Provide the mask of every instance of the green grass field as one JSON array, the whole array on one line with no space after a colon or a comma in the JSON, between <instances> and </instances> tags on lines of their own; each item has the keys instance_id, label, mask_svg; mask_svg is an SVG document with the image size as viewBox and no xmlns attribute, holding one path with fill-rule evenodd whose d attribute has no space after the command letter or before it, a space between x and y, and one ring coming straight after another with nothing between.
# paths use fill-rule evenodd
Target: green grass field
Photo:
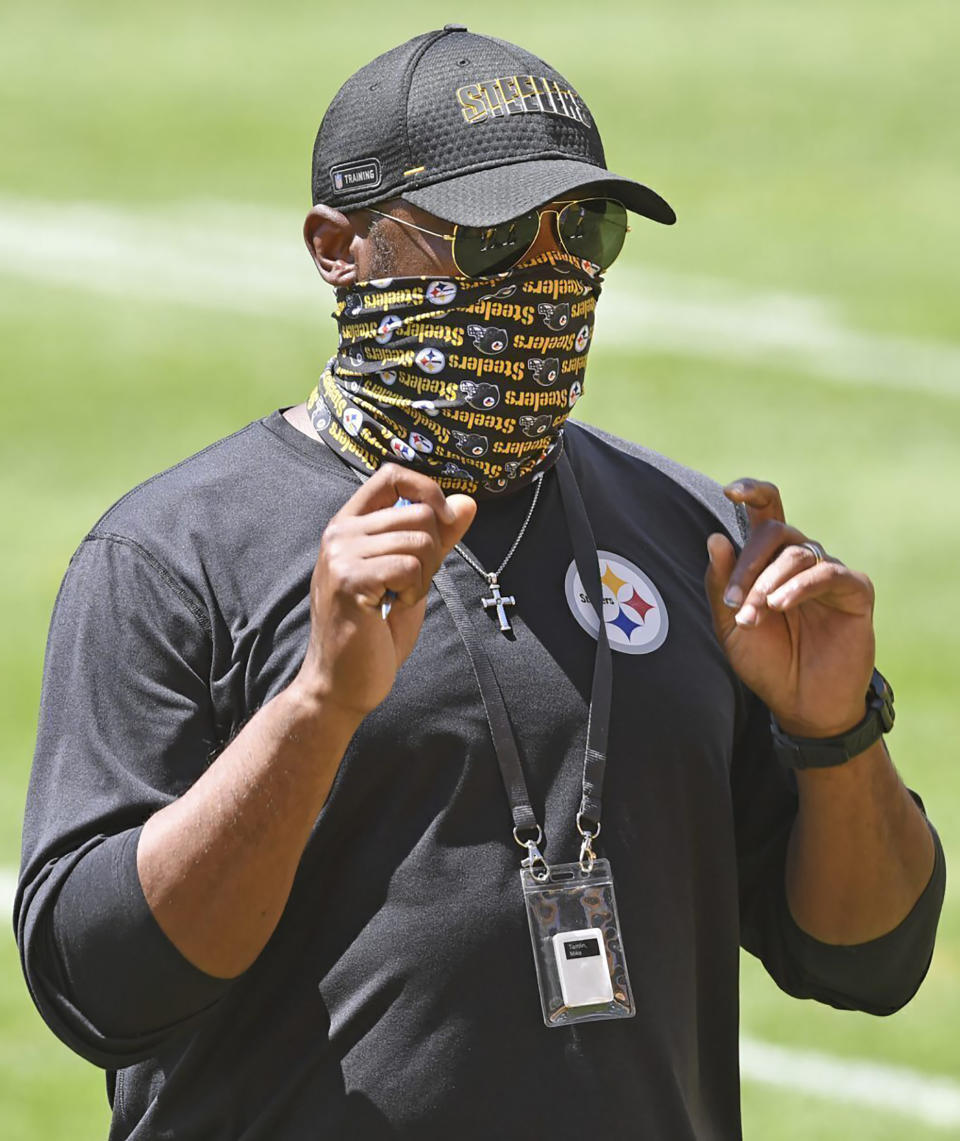
<instances>
[{"instance_id":1,"label":"green grass field","mask_svg":"<svg viewBox=\"0 0 960 1141\"><path fill-rule=\"evenodd\" d=\"M878 661L897 689L898 721L890 745L907 782L921 791L955 867L960 855L960 704L957 700L960 441L960 186L956 7L941 0L678 1L672 6L556 3L523 9L499 0L467 11L414 3L332 12L287 1L200 7L178 0L148 9L96 0L86 5L24 1L0 12L0 296L2 492L8 538L0 565L5 620L0 649L0 870L16 865L47 620L69 554L100 512L135 482L275 407L303 400L331 343L330 298L300 250L299 217L308 207L309 150L323 109L344 77L378 51L449 19L528 45L571 78L602 125L610 167L649 181L676 206L681 222L672 230L637 221L620 265L610 273L579 415L725 480L749 473L779 482L790 518L877 583ZM763 1041L960 1078L960 895L949 885L938 950L924 989L904 1012L883 1021L785 998L751 960L743 965L743 1030ZM96 1141L108 1132L102 1076L55 1042L29 1004L9 932L0 938L0 1133L6 1141ZM960 1138L960 1127L745 1081L745 1136L752 1141ZM290 303L264 285L256 251L268 241L291 288ZM128 236L105 270L99 259L119 217ZM184 226L209 230L211 247L168 239ZM218 268L224 282L210 301L199 266Z\"/></svg>"}]
</instances>

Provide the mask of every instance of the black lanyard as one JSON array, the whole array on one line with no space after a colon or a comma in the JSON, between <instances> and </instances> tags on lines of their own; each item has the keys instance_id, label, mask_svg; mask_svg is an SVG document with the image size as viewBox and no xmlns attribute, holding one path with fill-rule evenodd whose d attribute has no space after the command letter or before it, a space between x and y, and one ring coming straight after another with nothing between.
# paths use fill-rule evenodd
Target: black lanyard
<instances>
[{"instance_id":1,"label":"black lanyard","mask_svg":"<svg viewBox=\"0 0 960 1141\"><path fill-rule=\"evenodd\" d=\"M583 768L582 798L575 822L582 837L581 860L595 858L591 841L599 834L612 692L612 656L603 615L603 599L595 538L577 481L564 450L556 463L560 492L579 576L599 622ZM530 801L515 737L497 678L487 653L467 613L445 565L434 575L434 581L455 623L469 657L478 684L512 814L515 840L529 851L524 865L547 867L539 848L544 835Z\"/></svg>"}]
</instances>

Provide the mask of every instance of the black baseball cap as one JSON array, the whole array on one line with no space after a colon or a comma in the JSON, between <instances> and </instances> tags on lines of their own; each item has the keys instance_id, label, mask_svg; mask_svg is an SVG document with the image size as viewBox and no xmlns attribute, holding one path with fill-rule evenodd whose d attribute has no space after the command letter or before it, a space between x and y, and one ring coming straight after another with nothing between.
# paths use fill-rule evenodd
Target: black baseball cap
<instances>
[{"instance_id":1,"label":"black baseball cap","mask_svg":"<svg viewBox=\"0 0 960 1141\"><path fill-rule=\"evenodd\" d=\"M449 222L475 226L498 224L570 191L590 186L592 192L617 198L632 211L668 225L677 219L668 203L649 187L607 170L599 131L582 98L566 79L538 57L507 41L471 33L461 24L448 24L442 29L422 34L379 56L348 78L332 101L320 126L313 151L312 200L348 212L398 196Z\"/></svg>"}]
</instances>

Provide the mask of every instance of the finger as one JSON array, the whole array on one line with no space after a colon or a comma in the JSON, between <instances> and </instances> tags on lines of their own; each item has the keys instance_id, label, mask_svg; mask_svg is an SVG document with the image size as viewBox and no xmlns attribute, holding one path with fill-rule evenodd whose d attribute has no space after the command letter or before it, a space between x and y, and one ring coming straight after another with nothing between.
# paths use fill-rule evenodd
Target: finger
<instances>
[{"instance_id":1,"label":"finger","mask_svg":"<svg viewBox=\"0 0 960 1141\"><path fill-rule=\"evenodd\" d=\"M370 535L388 535L406 531L421 530L435 541L438 554L429 572L432 576L446 555L468 530L476 511L476 502L468 496L452 495L449 500L454 522L444 525L431 507L425 504L413 504L380 509L364 515L338 519L329 531L328 547L341 542L355 543L358 538Z\"/></svg>"},{"instance_id":2,"label":"finger","mask_svg":"<svg viewBox=\"0 0 960 1141\"><path fill-rule=\"evenodd\" d=\"M780 552L776 557L758 576L735 617L736 623L741 626L751 626L758 625L769 611L767 605L768 596L797 575L817 565L822 560L806 545L790 545Z\"/></svg>"},{"instance_id":3,"label":"finger","mask_svg":"<svg viewBox=\"0 0 960 1141\"><path fill-rule=\"evenodd\" d=\"M360 558L392 553L412 553L431 544L437 552L442 548L440 527L433 509L425 504L411 504L407 506L380 509L365 515L345 517L338 513L324 531L322 546L327 562L343 560L347 563ZM418 533L422 538L411 538Z\"/></svg>"},{"instance_id":4,"label":"finger","mask_svg":"<svg viewBox=\"0 0 960 1141\"><path fill-rule=\"evenodd\" d=\"M722 644L735 625L733 613L723 600L727 583L736 561L736 549L729 539L721 533L713 533L707 538L708 565L705 577L705 587L712 614L716 635Z\"/></svg>"},{"instance_id":5,"label":"finger","mask_svg":"<svg viewBox=\"0 0 960 1141\"><path fill-rule=\"evenodd\" d=\"M419 558L425 567L440 558L441 545L438 536L432 535L427 530L408 530L383 532L357 537L352 548L356 557L363 559L372 559L394 554L411 554Z\"/></svg>"},{"instance_id":6,"label":"finger","mask_svg":"<svg viewBox=\"0 0 960 1141\"><path fill-rule=\"evenodd\" d=\"M747 477L743 477L725 486L724 493L733 503L742 503L746 507L752 528L767 520L786 521L779 488L772 483Z\"/></svg>"},{"instance_id":7,"label":"finger","mask_svg":"<svg viewBox=\"0 0 960 1141\"><path fill-rule=\"evenodd\" d=\"M400 599L409 605L423 597L428 591L431 581L447 555L466 533L475 516L477 505L475 500L465 494L452 494L447 501L454 516L454 521L447 526L440 521L440 537L436 546L418 553L423 566L422 584L420 590L411 596L400 595Z\"/></svg>"},{"instance_id":8,"label":"finger","mask_svg":"<svg viewBox=\"0 0 960 1141\"><path fill-rule=\"evenodd\" d=\"M724 599L727 606L733 609L739 609L760 574L782 549L789 545L802 543L806 537L799 530L779 521L768 519L755 528L740 554L732 571L725 593Z\"/></svg>"},{"instance_id":9,"label":"finger","mask_svg":"<svg viewBox=\"0 0 960 1141\"><path fill-rule=\"evenodd\" d=\"M440 520L440 537L442 552L444 558L464 536L475 518L477 507L476 501L465 494L456 493L450 495L446 500L446 504L453 517L450 523Z\"/></svg>"},{"instance_id":10,"label":"finger","mask_svg":"<svg viewBox=\"0 0 960 1141\"><path fill-rule=\"evenodd\" d=\"M449 551L468 529L476 510L476 502L466 495L453 495L451 499L454 522L447 526L442 525L430 507L420 504L381 509L367 515L335 519L328 525L324 537L324 548L328 563L340 562L349 568L349 594L367 606L374 594L379 604L387 590L401 594L391 583L370 581L371 566L384 570L389 566L381 560L397 556L412 556L420 562L421 571L414 589L406 588L400 599L409 605L425 595L433 577ZM410 528L411 520L420 524ZM357 568L362 561L364 570Z\"/></svg>"},{"instance_id":11,"label":"finger","mask_svg":"<svg viewBox=\"0 0 960 1141\"><path fill-rule=\"evenodd\" d=\"M455 514L449 506L438 484L427 476L392 463L385 463L354 493L341 510L345 515L362 515L384 508L394 506L399 498L405 498L413 503L422 503L431 506L441 522L449 524L455 520Z\"/></svg>"},{"instance_id":12,"label":"finger","mask_svg":"<svg viewBox=\"0 0 960 1141\"><path fill-rule=\"evenodd\" d=\"M361 606L379 608L386 592L391 591L396 602L409 606L416 604L426 593L430 579L425 574L422 562L415 554L390 553L367 559L358 560L350 585L351 594Z\"/></svg>"},{"instance_id":13,"label":"finger","mask_svg":"<svg viewBox=\"0 0 960 1141\"><path fill-rule=\"evenodd\" d=\"M825 560L812 568L794 576L767 597L767 605L780 612L791 610L804 603L817 599L853 614L868 614L872 612L874 600L874 590L872 582L866 575L854 571L836 560Z\"/></svg>"},{"instance_id":14,"label":"finger","mask_svg":"<svg viewBox=\"0 0 960 1141\"><path fill-rule=\"evenodd\" d=\"M344 534L360 536L394 533L404 531L421 531L428 534L439 543L441 534L441 525L433 507L425 503L412 503L405 505L382 508L363 515L352 517L344 521Z\"/></svg>"}]
</instances>

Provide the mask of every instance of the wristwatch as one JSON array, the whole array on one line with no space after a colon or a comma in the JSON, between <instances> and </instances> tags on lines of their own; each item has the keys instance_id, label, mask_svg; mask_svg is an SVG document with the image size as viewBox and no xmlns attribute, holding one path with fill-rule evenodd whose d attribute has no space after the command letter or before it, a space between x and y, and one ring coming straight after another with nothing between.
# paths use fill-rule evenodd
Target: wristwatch
<instances>
[{"instance_id":1,"label":"wristwatch","mask_svg":"<svg viewBox=\"0 0 960 1141\"><path fill-rule=\"evenodd\" d=\"M893 690L880 672L874 669L866 696L867 714L858 724L842 735L828 738L804 738L785 733L771 713L771 730L775 752L786 764L796 769L832 767L842 764L865 750L893 727L894 720Z\"/></svg>"}]
</instances>

